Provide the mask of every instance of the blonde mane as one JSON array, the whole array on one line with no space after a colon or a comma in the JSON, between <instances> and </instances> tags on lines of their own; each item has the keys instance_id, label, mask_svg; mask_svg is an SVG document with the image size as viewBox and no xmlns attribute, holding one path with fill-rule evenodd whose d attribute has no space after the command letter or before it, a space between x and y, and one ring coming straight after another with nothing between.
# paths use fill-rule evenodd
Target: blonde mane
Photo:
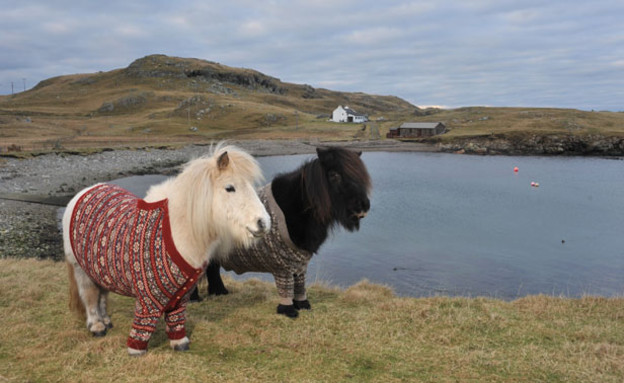
<instances>
[{"instance_id":1,"label":"blonde mane","mask_svg":"<svg viewBox=\"0 0 624 383\"><path fill-rule=\"evenodd\" d=\"M151 202L165 199L169 200L171 227L175 243L179 246L179 250L190 263L199 266L208 260L211 255L217 248L228 249L236 245L250 246L252 240L248 238L241 241L232 237L230 227L224 222L220 222L215 213L221 206L215 206L214 199L215 186L220 180L237 179L256 185L264 180L259 164L252 156L233 145L225 145L221 143L212 147L208 154L188 162L179 175L149 189L144 200ZM229 159L228 166L224 169L219 169L218 160L226 152Z\"/></svg>"}]
</instances>

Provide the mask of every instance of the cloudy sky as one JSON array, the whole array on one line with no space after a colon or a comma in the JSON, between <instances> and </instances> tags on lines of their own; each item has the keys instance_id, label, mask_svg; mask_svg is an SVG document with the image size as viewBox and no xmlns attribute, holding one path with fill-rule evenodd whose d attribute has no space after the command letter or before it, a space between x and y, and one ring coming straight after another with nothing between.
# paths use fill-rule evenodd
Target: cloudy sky
<instances>
[{"instance_id":1,"label":"cloudy sky","mask_svg":"<svg viewBox=\"0 0 624 383\"><path fill-rule=\"evenodd\" d=\"M394 1L366 0L268 0L183 0L179 1L141 0L76 1L72 0L0 0L0 94L11 94L11 82L15 92L30 88L40 81L58 75L104 71L125 67L138 58L154 53L204 59L236 67L252 68L285 81L336 90L398 96L418 106L440 106L450 108L473 105L553 107L624 111L624 0L455 0Z\"/></svg>"}]
</instances>

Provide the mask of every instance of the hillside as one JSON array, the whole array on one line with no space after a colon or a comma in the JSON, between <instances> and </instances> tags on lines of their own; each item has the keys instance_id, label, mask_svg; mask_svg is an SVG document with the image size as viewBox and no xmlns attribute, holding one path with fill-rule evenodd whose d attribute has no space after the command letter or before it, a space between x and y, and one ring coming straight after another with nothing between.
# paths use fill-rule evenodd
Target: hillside
<instances>
[{"instance_id":1,"label":"hillside","mask_svg":"<svg viewBox=\"0 0 624 383\"><path fill-rule=\"evenodd\" d=\"M446 134L430 138L426 142L437 144L440 150L445 151L476 154L547 155L591 155L624 156L624 112L607 112L583 111L572 109L540 108L512 108L466 107L457 109L440 111L434 117L436 121L444 121L449 130Z\"/></svg>"},{"instance_id":2,"label":"hillside","mask_svg":"<svg viewBox=\"0 0 624 383\"><path fill-rule=\"evenodd\" d=\"M384 140L389 129L405 122L443 121L449 130L446 134L424 141L436 145L439 150L445 151L486 154L561 154L624 155L624 113L584 111L571 109L537 108L467 107L447 110L423 109L397 97L341 92L289 83L251 69L235 68L204 60L152 55L134 61L126 68L103 72L55 77L41 82L31 90L9 96L0 96L0 150L47 151L51 150L149 146L167 146L189 143L208 142L220 139L251 139L356 140L373 138ZM339 124L327 121L336 105L347 105L359 112L368 114L373 122L366 124Z\"/></svg>"},{"instance_id":3,"label":"hillside","mask_svg":"<svg viewBox=\"0 0 624 383\"><path fill-rule=\"evenodd\" d=\"M60 147L113 146L117 143L129 144L193 142L223 138L306 138L330 135L337 139L350 139L362 127L358 125L341 126L340 133L336 135L335 124L326 121L337 105L348 105L359 112L392 120L413 114L418 108L397 97L339 92L288 83L253 70L230 67L209 61L153 55L133 61L127 68L104 72L56 77L43 81L31 90L11 96L0 97L0 137L9 144L38 149Z\"/></svg>"}]
</instances>

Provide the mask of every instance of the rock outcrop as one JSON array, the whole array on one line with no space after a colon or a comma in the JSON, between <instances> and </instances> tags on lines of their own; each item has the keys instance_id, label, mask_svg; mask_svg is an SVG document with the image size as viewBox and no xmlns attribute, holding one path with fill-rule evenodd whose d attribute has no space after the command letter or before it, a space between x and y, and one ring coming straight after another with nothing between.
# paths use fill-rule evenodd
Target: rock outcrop
<instances>
[{"instance_id":1,"label":"rock outcrop","mask_svg":"<svg viewBox=\"0 0 624 383\"><path fill-rule=\"evenodd\" d=\"M130 64L124 71L125 76L139 78L158 78L189 79L209 83L222 83L234 85L253 90L279 94L284 94L288 91L281 84L280 80L253 70L228 67L211 61L175 58L163 55L150 55L137 60Z\"/></svg>"},{"instance_id":2,"label":"rock outcrop","mask_svg":"<svg viewBox=\"0 0 624 383\"><path fill-rule=\"evenodd\" d=\"M441 142L437 144L441 151L474 154L538 155L588 155L611 156L624 156L624 138L598 135L548 135L544 136L530 135L531 136L515 137L487 136L455 139L451 142Z\"/></svg>"}]
</instances>

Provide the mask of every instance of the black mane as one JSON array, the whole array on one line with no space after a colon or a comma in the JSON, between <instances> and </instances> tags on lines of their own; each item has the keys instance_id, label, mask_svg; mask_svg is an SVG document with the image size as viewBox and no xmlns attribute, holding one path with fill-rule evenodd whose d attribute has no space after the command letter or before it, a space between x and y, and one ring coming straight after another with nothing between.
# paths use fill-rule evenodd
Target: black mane
<instances>
[{"instance_id":1,"label":"black mane","mask_svg":"<svg viewBox=\"0 0 624 383\"><path fill-rule=\"evenodd\" d=\"M295 245L304 250L315 253L326 240L331 229L338 223L342 223L348 213L344 202L339 194L344 191L335 184L349 184L349 193L359 194L366 198L371 188L370 178L360 158L360 154L343 148L318 149L319 157L305 163L299 168L291 172L277 175L272 182L272 191L276 201L284 213L290 237ZM364 211L368 210L368 199L364 198L366 206L357 206ZM349 231L354 229L348 226Z\"/></svg>"}]
</instances>

